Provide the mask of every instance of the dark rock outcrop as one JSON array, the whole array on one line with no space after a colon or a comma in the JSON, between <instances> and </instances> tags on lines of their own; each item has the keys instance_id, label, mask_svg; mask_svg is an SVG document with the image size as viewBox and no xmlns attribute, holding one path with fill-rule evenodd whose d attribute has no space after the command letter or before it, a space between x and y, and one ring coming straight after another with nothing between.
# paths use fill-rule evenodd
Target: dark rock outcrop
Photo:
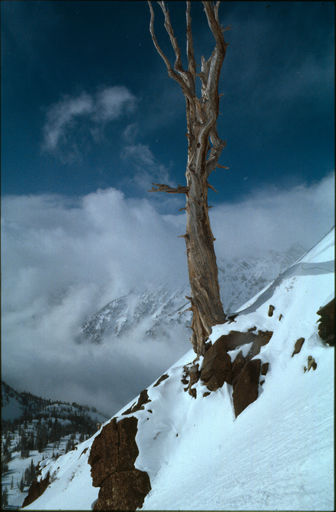
<instances>
[{"instance_id":1,"label":"dark rock outcrop","mask_svg":"<svg viewBox=\"0 0 336 512\"><path fill-rule=\"evenodd\" d=\"M313 358L310 354L307 359L307 367L304 367L304 372L309 371L310 371L311 368L315 371L317 367L317 364L314 358Z\"/></svg>"},{"instance_id":2,"label":"dark rock outcrop","mask_svg":"<svg viewBox=\"0 0 336 512\"><path fill-rule=\"evenodd\" d=\"M331 346L335 346L335 297L327 304L319 309L317 312L317 314L322 317L318 320L319 325L318 326L318 331L320 338L324 340L326 344Z\"/></svg>"},{"instance_id":3,"label":"dark rock outcrop","mask_svg":"<svg viewBox=\"0 0 336 512\"><path fill-rule=\"evenodd\" d=\"M274 313L275 307L273 305L269 305L268 314L269 317L272 317L273 315L273 311Z\"/></svg>"},{"instance_id":4,"label":"dark rock outcrop","mask_svg":"<svg viewBox=\"0 0 336 512\"><path fill-rule=\"evenodd\" d=\"M158 386L165 380L169 378L168 374L163 374L156 382L153 387L157 387Z\"/></svg>"},{"instance_id":5,"label":"dark rock outcrop","mask_svg":"<svg viewBox=\"0 0 336 512\"><path fill-rule=\"evenodd\" d=\"M123 412L122 415L126 415L131 414L137 411L145 409L144 408L144 404L145 404L151 401L148 396L148 393L146 388L145 390L141 391L137 402L133 404L130 408Z\"/></svg>"},{"instance_id":6,"label":"dark rock outcrop","mask_svg":"<svg viewBox=\"0 0 336 512\"><path fill-rule=\"evenodd\" d=\"M244 409L258 398L258 392L260 371L261 363L260 359L253 359L245 364L241 372L233 387L233 401L236 418Z\"/></svg>"},{"instance_id":7,"label":"dark rock outcrop","mask_svg":"<svg viewBox=\"0 0 336 512\"><path fill-rule=\"evenodd\" d=\"M232 370L231 359L227 352L226 345L221 336L205 353L200 375L202 380L210 391L215 391L223 386L224 382L231 384L232 382Z\"/></svg>"},{"instance_id":8,"label":"dark rock outcrop","mask_svg":"<svg viewBox=\"0 0 336 512\"><path fill-rule=\"evenodd\" d=\"M251 331L245 332L236 331L232 330L226 335L222 335L216 342L220 340L224 342L227 351L233 350L237 348L242 345L252 342L260 348L262 346L267 344L271 338L273 333L272 331L262 331L260 330L256 333ZM255 328L252 329L255 331Z\"/></svg>"},{"instance_id":9,"label":"dark rock outcrop","mask_svg":"<svg viewBox=\"0 0 336 512\"><path fill-rule=\"evenodd\" d=\"M196 389L192 388L193 385L197 383L200 377L199 365L198 364L197 365L196 360L192 363L184 366L184 369L182 377L181 382L188 386L183 390L188 392L193 398L197 398L197 394Z\"/></svg>"},{"instance_id":10,"label":"dark rock outcrop","mask_svg":"<svg viewBox=\"0 0 336 512\"><path fill-rule=\"evenodd\" d=\"M39 480L39 482L36 478L32 483L29 489L28 494L25 498L22 507L25 507L29 505L42 495L48 486L50 482L50 476L48 471L46 478L44 479Z\"/></svg>"},{"instance_id":11,"label":"dark rock outcrop","mask_svg":"<svg viewBox=\"0 0 336 512\"><path fill-rule=\"evenodd\" d=\"M134 510L142 506L145 497L151 488L148 474L139 470L134 467L134 463L139 453L135 438L137 431L137 427L138 419L133 417L123 419L118 422L115 418L103 428L101 432L95 439L92 445L90 455L88 461L91 466L91 473L93 485L100 488L98 499L95 504L94 510Z\"/></svg>"},{"instance_id":12,"label":"dark rock outcrop","mask_svg":"<svg viewBox=\"0 0 336 512\"><path fill-rule=\"evenodd\" d=\"M235 413L236 417L250 404L258 398L259 380L260 374L266 375L270 363L264 363L261 368L261 359L253 359L260 351L261 347L267 344L271 339L273 332L269 331L257 331L257 327L252 327L247 332L233 331L226 335L221 336L208 350L204 356L203 362L200 375L203 382L210 391L215 391L224 385L224 381L233 385L233 398ZM227 352L247 343L253 343L245 358L242 351L240 351L232 363L229 355Z\"/></svg>"},{"instance_id":13,"label":"dark rock outcrop","mask_svg":"<svg viewBox=\"0 0 336 512\"><path fill-rule=\"evenodd\" d=\"M232 364L232 384L234 385L238 378L243 368L246 363L246 359L243 355L243 351L240 351Z\"/></svg>"},{"instance_id":14,"label":"dark rock outcrop","mask_svg":"<svg viewBox=\"0 0 336 512\"><path fill-rule=\"evenodd\" d=\"M266 376L268 372L269 367L269 363L267 362L266 362L262 364L260 374L264 376Z\"/></svg>"},{"instance_id":15,"label":"dark rock outcrop","mask_svg":"<svg viewBox=\"0 0 336 512\"><path fill-rule=\"evenodd\" d=\"M300 353L302 347L305 340L305 338L301 337L296 341L294 346L294 350L291 357L292 357L297 354Z\"/></svg>"},{"instance_id":16,"label":"dark rock outcrop","mask_svg":"<svg viewBox=\"0 0 336 512\"><path fill-rule=\"evenodd\" d=\"M103 484L99 493L98 501L95 503L94 510L132 510L134 511L143 505L144 498L151 488L147 473L134 469L130 471L118 472L111 475Z\"/></svg>"}]
</instances>

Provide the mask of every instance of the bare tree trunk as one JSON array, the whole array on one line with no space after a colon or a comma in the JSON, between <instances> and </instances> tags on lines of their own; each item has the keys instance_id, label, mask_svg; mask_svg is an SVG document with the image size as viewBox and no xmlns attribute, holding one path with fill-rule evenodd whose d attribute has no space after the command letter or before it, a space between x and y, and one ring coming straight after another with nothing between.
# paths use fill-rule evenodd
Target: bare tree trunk
<instances>
[{"instance_id":1,"label":"bare tree trunk","mask_svg":"<svg viewBox=\"0 0 336 512\"><path fill-rule=\"evenodd\" d=\"M185 238L187 253L188 268L191 291L191 309L193 313L191 342L195 351L198 355L204 354L206 341L213 325L225 322L225 315L221 301L218 280L218 271L214 247L214 238L211 230L208 212L208 188L213 188L208 182L209 175L217 167L225 167L218 164L219 157L226 143L218 137L216 126L219 110L219 102L218 85L221 67L225 56L226 46L223 35L224 29L220 26L218 14L220 2L202 1L208 24L216 43L213 51L208 60L202 59L200 73L196 73L191 27L190 2L186 1L186 29L188 70L184 70L182 66L180 50L171 25L169 13L164 1L159 2L164 16L165 28L169 36L176 58L173 70L169 61L159 46L154 31L154 11L150 1L148 2L151 14L150 31L155 47L166 65L169 76L179 83L186 100L188 155L186 174L187 185L174 188L161 184L153 184L152 191L162 191L170 193L186 193L186 204L187 224ZM201 98L196 96L196 76L201 80Z\"/></svg>"}]
</instances>

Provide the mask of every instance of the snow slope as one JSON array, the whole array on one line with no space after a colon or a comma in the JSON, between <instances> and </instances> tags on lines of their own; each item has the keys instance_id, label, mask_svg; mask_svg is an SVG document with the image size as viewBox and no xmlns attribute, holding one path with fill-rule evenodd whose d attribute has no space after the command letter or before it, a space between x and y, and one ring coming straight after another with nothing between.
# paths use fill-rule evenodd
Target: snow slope
<instances>
[{"instance_id":1,"label":"snow slope","mask_svg":"<svg viewBox=\"0 0 336 512\"><path fill-rule=\"evenodd\" d=\"M318 309L334 297L334 234L332 230L319 244L283 273L270 285L242 307L234 322L215 326L211 336L212 342L232 330L246 331L255 325L258 329L273 331L273 336L257 357L270 364L270 368L259 390L259 397L236 418L233 411L231 386L225 385L205 398L203 394L207 389L200 381L195 384L197 399L184 392L181 380L184 366L196 357L192 349L167 371L168 377L158 386L148 388L149 403L145 404L144 409L132 414L138 418L137 444L140 450L134 467L149 473L152 489L145 499L143 510L176 509L195 510L334 510L334 348L324 345L317 332ZM32 510L55 509L90 509L98 494L98 488L92 488L88 456L94 437L77 446L76 450L46 464L42 471L43 478L49 470L53 481L42 496L27 508ZM317 364L316 371L304 372L308 355L313 356ZM295 341L304 336L305 341L299 354L292 357ZM275 307L273 316L267 316L270 303ZM117 419L132 404L128 404L116 415Z\"/></svg>"},{"instance_id":2,"label":"snow slope","mask_svg":"<svg viewBox=\"0 0 336 512\"><path fill-rule=\"evenodd\" d=\"M47 400L29 393L18 392L2 380L1 386L2 412L1 410L2 432L1 460L7 467L2 466L2 474L1 483L2 491L7 490L9 507L16 509L21 506L27 494L30 482L25 482L25 472L30 466L32 461L35 466L44 459L56 458L60 454L66 453L68 443L75 444L91 436L95 429L96 422L106 421L106 416L91 408L74 403L72 404L64 402ZM48 436L43 444L41 440L41 426ZM58 429L51 427L58 422ZM22 449L25 445L26 453L22 453ZM20 483L23 479L22 488Z\"/></svg>"}]
</instances>

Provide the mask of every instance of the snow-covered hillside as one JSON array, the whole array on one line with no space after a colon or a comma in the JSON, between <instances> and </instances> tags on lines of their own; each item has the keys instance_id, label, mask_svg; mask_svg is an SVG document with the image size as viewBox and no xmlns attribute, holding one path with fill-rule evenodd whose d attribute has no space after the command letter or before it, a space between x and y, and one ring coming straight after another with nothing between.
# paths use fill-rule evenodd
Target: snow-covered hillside
<instances>
[{"instance_id":1,"label":"snow-covered hillside","mask_svg":"<svg viewBox=\"0 0 336 512\"><path fill-rule=\"evenodd\" d=\"M317 311L334 298L334 230L300 260L283 272L277 279L244 305L232 321L214 327L211 336L211 344L204 356L196 360L192 349L171 367L164 375L123 408L93 436L59 459L41 464L41 474L32 496L42 495L26 508L31 510L74 509L110 509L136 505L146 510L181 509L190 510L334 510L334 349L319 337Z\"/></svg>"},{"instance_id":2,"label":"snow-covered hillside","mask_svg":"<svg viewBox=\"0 0 336 512\"><path fill-rule=\"evenodd\" d=\"M106 417L94 409L74 403L47 400L29 393L17 391L5 383L1 382L2 413L1 417L2 429L1 455L2 483L2 504L16 509L21 506L27 494L28 489L36 474L36 468L42 460L55 460L61 455L73 449L75 445L91 436L97 429L97 424L106 421Z\"/></svg>"}]
</instances>

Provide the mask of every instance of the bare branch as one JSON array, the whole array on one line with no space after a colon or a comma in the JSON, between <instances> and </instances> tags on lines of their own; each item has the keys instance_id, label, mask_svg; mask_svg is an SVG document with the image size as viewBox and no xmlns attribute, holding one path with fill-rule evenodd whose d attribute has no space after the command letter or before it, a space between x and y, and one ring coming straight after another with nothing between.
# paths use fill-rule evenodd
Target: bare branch
<instances>
[{"instance_id":1,"label":"bare branch","mask_svg":"<svg viewBox=\"0 0 336 512\"><path fill-rule=\"evenodd\" d=\"M157 40L154 30L154 22L155 16L153 8L150 0L147 1L149 2L147 2L149 6L151 18L150 19L150 28L149 28L152 39L155 47L165 64L167 68L169 73L173 72L172 66L171 65L168 59L160 47Z\"/></svg>"},{"instance_id":2,"label":"bare branch","mask_svg":"<svg viewBox=\"0 0 336 512\"><path fill-rule=\"evenodd\" d=\"M187 74L182 67L180 55L180 51L170 23L169 13L164 4L164 2L158 2L165 16L165 27L169 35L176 57L175 66L175 70L173 69L169 60L162 50L158 43L155 33L154 28L154 21L155 17L154 12L151 0L146 0L149 6L150 12L150 25L149 29L155 47L159 55L160 55L166 66L168 71L168 75L176 81L181 87L183 92L188 98L192 99L192 93L188 87ZM170 34L168 30L172 30ZM168 17L166 19L166 12Z\"/></svg>"},{"instance_id":3,"label":"bare branch","mask_svg":"<svg viewBox=\"0 0 336 512\"><path fill-rule=\"evenodd\" d=\"M218 23L219 23L219 12L220 0L218 0L215 5L214 10L215 18Z\"/></svg>"},{"instance_id":4,"label":"bare branch","mask_svg":"<svg viewBox=\"0 0 336 512\"><path fill-rule=\"evenodd\" d=\"M171 187L168 185L164 184L152 183L153 187L152 188L149 192L157 192L176 193L183 193L187 194L189 190L188 186L183 186L179 185L175 188Z\"/></svg>"},{"instance_id":5,"label":"bare branch","mask_svg":"<svg viewBox=\"0 0 336 512\"><path fill-rule=\"evenodd\" d=\"M190 73L191 73L194 80L195 80L196 72L196 63L194 53L192 33L191 26L191 4L190 0L187 0L186 5L186 24L187 46L188 68L188 69Z\"/></svg>"},{"instance_id":6,"label":"bare branch","mask_svg":"<svg viewBox=\"0 0 336 512\"><path fill-rule=\"evenodd\" d=\"M222 165L217 163L216 166L216 167L226 169L226 170L230 169L230 167Z\"/></svg>"},{"instance_id":7,"label":"bare branch","mask_svg":"<svg viewBox=\"0 0 336 512\"><path fill-rule=\"evenodd\" d=\"M163 12L165 21L164 26L169 37L176 57L175 64L174 66L177 71L183 72L184 70L182 66L181 55L180 49L171 24L169 12L166 6L164 1L160 1L158 2Z\"/></svg>"},{"instance_id":8,"label":"bare branch","mask_svg":"<svg viewBox=\"0 0 336 512\"><path fill-rule=\"evenodd\" d=\"M218 193L218 192L211 184L207 182L207 184L208 188L209 188L215 192Z\"/></svg>"},{"instance_id":9,"label":"bare branch","mask_svg":"<svg viewBox=\"0 0 336 512\"><path fill-rule=\"evenodd\" d=\"M215 15L215 11L212 3L207 1L202 0L209 27L216 41L216 45L210 59L210 65L208 77L208 82L206 88L206 93L207 97L212 97L213 101L217 95L218 97L218 86L221 68L225 55L227 44L224 39L222 29Z\"/></svg>"}]
</instances>

